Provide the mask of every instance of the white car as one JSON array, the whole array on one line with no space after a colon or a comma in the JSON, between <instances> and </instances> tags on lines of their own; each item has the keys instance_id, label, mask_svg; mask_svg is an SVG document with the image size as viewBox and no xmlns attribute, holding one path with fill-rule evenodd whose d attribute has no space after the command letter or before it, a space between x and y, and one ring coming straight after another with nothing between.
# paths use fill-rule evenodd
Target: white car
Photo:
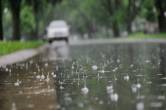
<instances>
[{"instance_id":1,"label":"white car","mask_svg":"<svg viewBox=\"0 0 166 110\"><path fill-rule=\"evenodd\" d=\"M46 38L50 43L54 41L55 40L66 40L64 41L68 42L69 32L69 27L65 21L61 20L54 20L56 21L52 21L48 26L46 29Z\"/></svg>"}]
</instances>

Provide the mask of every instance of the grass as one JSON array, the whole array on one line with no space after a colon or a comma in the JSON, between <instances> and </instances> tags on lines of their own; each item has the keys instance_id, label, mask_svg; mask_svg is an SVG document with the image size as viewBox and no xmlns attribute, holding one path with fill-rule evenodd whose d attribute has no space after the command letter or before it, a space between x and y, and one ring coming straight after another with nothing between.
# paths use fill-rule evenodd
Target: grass
<instances>
[{"instance_id":1,"label":"grass","mask_svg":"<svg viewBox=\"0 0 166 110\"><path fill-rule=\"evenodd\" d=\"M136 33L129 35L129 38L138 39L166 39L166 33L152 34Z\"/></svg>"},{"instance_id":2,"label":"grass","mask_svg":"<svg viewBox=\"0 0 166 110\"><path fill-rule=\"evenodd\" d=\"M43 44L43 42L41 41L29 41L25 42L13 41L0 41L0 56L7 54L9 54L16 51L25 49L36 48Z\"/></svg>"}]
</instances>

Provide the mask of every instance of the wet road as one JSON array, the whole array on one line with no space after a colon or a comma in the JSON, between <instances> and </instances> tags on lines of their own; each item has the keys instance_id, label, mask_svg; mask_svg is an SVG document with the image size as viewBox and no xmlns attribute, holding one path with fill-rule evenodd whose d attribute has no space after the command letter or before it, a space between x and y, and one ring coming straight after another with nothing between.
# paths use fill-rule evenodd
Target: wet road
<instances>
[{"instance_id":1,"label":"wet road","mask_svg":"<svg viewBox=\"0 0 166 110\"><path fill-rule=\"evenodd\" d=\"M122 43L92 44L72 46L68 47L66 44L60 45L56 43L50 46L49 50L40 55L33 58L28 61L0 68L0 110L111 110L161 110L166 110L166 44L154 43Z\"/></svg>"}]
</instances>

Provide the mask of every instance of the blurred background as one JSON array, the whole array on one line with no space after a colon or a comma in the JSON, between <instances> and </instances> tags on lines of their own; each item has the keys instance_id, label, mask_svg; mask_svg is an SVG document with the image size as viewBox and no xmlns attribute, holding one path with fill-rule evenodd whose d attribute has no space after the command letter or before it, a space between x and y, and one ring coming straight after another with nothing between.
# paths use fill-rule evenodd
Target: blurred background
<instances>
[{"instance_id":1,"label":"blurred background","mask_svg":"<svg viewBox=\"0 0 166 110\"><path fill-rule=\"evenodd\" d=\"M70 26L71 36L69 37L76 39L101 38L110 38L127 37L131 35L138 34L138 33L143 36L145 34L156 34L156 36L161 36L157 34L164 33L162 35L164 38L166 30L166 0L0 0L0 39L9 40L25 40L40 39L44 36L46 28L51 21L56 20L65 20Z\"/></svg>"}]
</instances>

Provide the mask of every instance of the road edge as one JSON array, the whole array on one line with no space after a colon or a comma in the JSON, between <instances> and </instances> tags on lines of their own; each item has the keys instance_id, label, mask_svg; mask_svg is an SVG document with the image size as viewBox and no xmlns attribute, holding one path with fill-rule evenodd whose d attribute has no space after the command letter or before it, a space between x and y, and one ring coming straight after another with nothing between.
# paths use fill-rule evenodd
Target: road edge
<instances>
[{"instance_id":1,"label":"road edge","mask_svg":"<svg viewBox=\"0 0 166 110\"><path fill-rule=\"evenodd\" d=\"M6 67L4 66L9 65L24 61L32 57L33 57L42 52L48 48L48 44L45 44L37 48L32 49L28 49L17 51L13 53L5 55L0 57L0 67Z\"/></svg>"}]
</instances>

